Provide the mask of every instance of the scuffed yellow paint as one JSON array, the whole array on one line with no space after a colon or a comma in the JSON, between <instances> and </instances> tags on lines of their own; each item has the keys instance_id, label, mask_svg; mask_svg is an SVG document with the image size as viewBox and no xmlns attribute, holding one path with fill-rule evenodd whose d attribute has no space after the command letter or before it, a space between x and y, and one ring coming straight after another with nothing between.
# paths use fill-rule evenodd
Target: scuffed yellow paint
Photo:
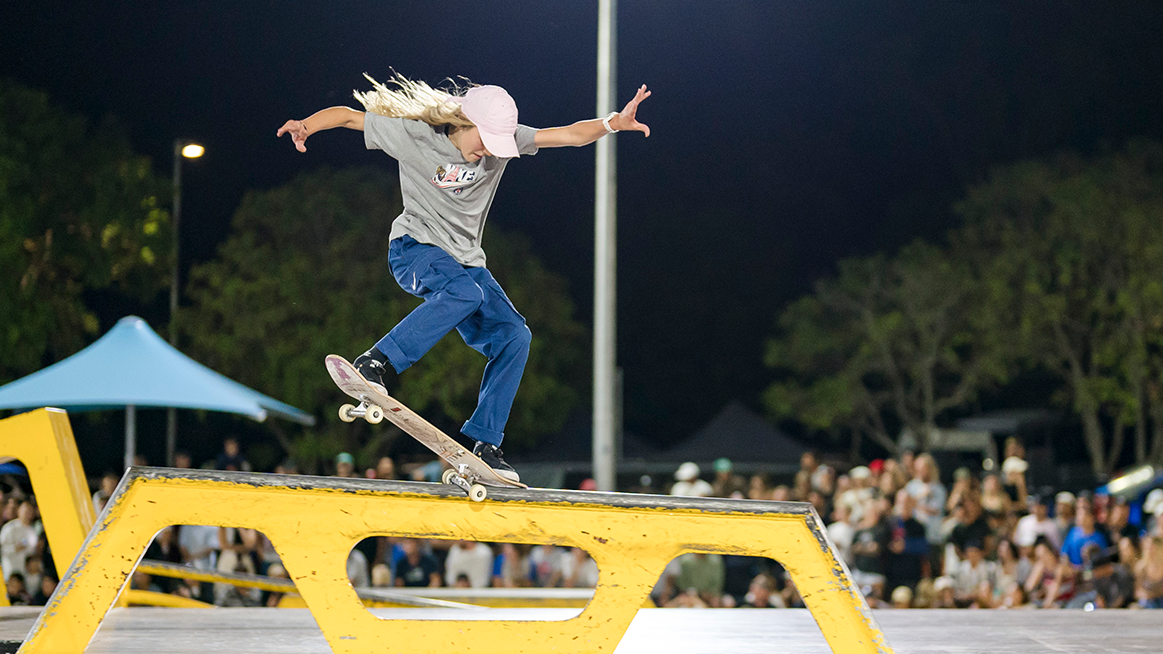
<instances>
[{"instance_id":1,"label":"scuffed yellow paint","mask_svg":"<svg viewBox=\"0 0 1163 654\"><path fill-rule=\"evenodd\" d=\"M527 500L472 502L463 497L392 491L370 491L329 488L327 479L263 476L294 487L228 481L255 477L221 472L215 480L177 470L146 473L132 468L20 651L32 654L82 653L156 532L169 524L191 524L254 528L268 536L333 651L339 654L382 653L387 642L393 651L452 651L470 654L511 654L553 652L612 652L669 561L688 551L769 557L780 561L791 575L834 653L840 654L892 652L826 538L816 513L735 513L690 509L630 508L561 501L539 501L537 491L529 491ZM566 621L389 620L379 618L366 611L346 578L345 561L353 545L371 535L577 546L591 553L600 570L599 584L586 610Z\"/></svg>"}]
</instances>

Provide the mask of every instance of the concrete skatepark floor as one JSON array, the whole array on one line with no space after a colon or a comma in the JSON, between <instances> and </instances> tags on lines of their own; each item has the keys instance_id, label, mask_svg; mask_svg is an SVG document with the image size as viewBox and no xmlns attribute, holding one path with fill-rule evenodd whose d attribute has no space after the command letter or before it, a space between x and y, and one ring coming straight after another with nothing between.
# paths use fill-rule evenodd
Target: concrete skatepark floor
<instances>
[{"instance_id":1,"label":"concrete skatepark floor","mask_svg":"<svg viewBox=\"0 0 1163 654\"><path fill-rule=\"evenodd\" d=\"M878 610L873 613L896 654L1032 654L1041 652L1122 654L1163 651L1163 613L1154 611L1062 611ZM326 641L307 609L215 609L130 608L112 610L86 652L90 654L189 653L220 652L266 654L330 654ZM670 654L751 653L827 654L831 651L807 610L711 609L641 609L614 654ZM565 620L579 613L574 609L492 609L478 612L443 609L379 609L372 612L383 618ZM0 608L0 641L22 640L39 612L39 607Z\"/></svg>"}]
</instances>

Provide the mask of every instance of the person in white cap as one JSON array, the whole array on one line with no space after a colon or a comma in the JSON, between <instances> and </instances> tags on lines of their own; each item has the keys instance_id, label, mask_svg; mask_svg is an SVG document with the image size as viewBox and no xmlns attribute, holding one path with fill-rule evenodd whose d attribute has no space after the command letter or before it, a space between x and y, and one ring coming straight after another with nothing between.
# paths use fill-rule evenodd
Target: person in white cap
<instances>
[{"instance_id":1,"label":"person in white cap","mask_svg":"<svg viewBox=\"0 0 1163 654\"><path fill-rule=\"evenodd\" d=\"M392 89L369 78L375 90L355 94L367 113L341 106L324 109L302 120L288 120L276 133L290 135L296 150L305 153L307 137L317 132L338 127L363 131L366 148L382 150L398 161L404 211L392 224L389 248L390 271L402 288L425 301L352 363L369 382L386 389L387 366L401 373L417 361L448 332L455 328L468 345L488 357L476 409L460 431L476 442L472 450L499 473L517 482L519 475L503 460L499 445L528 356L531 334L524 321L487 268L482 242L486 218L504 169L511 158L535 154L543 147L584 146L617 131L640 131L649 137L650 129L635 118L638 105L651 94L643 84L622 111L561 127L537 129L518 124L517 104L501 86L473 86L445 91L395 75Z\"/></svg>"},{"instance_id":2,"label":"person in white cap","mask_svg":"<svg viewBox=\"0 0 1163 654\"><path fill-rule=\"evenodd\" d=\"M1142 509L1143 513L1142 526L1142 531L1147 534L1163 535L1163 531L1160 531L1159 525L1163 520L1163 489L1157 488L1150 491L1145 498Z\"/></svg>"},{"instance_id":3,"label":"person in white cap","mask_svg":"<svg viewBox=\"0 0 1163 654\"><path fill-rule=\"evenodd\" d=\"M1075 511L1076 496L1072 493L1067 491L1061 491L1055 495L1055 514L1054 519L1060 534L1059 542L1062 542L1067 534L1073 526Z\"/></svg>"},{"instance_id":4,"label":"person in white cap","mask_svg":"<svg viewBox=\"0 0 1163 654\"><path fill-rule=\"evenodd\" d=\"M699 478L701 471L698 465L693 462L685 462L679 466L675 473L676 482L672 487L670 494L674 496L693 497L710 497L713 493L713 488L710 483Z\"/></svg>"},{"instance_id":5,"label":"person in white cap","mask_svg":"<svg viewBox=\"0 0 1163 654\"><path fill-rule=\"evenodd\" d=\"M1019 506L1024 506L1028 499L1028 493L1025 475L1029 467L1027 461L1016 456L1008 456L1002 464L1003 487L1012 502Z\"/></svg>"}]
</instances>

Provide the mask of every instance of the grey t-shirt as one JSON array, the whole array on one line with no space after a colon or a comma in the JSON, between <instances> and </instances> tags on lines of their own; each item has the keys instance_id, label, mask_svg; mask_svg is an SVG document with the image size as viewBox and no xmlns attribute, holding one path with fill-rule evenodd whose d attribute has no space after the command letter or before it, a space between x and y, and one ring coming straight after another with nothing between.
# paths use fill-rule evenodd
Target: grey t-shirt
<instances>
[{"instance_id":1,"label":"grey t-shirt","mask_svg":"<svg viewBox=\"0 0 1163 654\"><path fill-rule=\"evenodd\" d=\"M395 239L408 234L418 242L441 247L462 265L477 267L485 265L486 259L481 243L487 215L508 159L486 156L476 162L468 163L443 130L419 121L388 117L368 112L364 123L365 146L369 149L381 149L398 161L404 210L393 223L390 238ZM534 155L539 150L534 141L536 129L518 124L514 138L521 155Z\"/></svg>"}]
</instances>

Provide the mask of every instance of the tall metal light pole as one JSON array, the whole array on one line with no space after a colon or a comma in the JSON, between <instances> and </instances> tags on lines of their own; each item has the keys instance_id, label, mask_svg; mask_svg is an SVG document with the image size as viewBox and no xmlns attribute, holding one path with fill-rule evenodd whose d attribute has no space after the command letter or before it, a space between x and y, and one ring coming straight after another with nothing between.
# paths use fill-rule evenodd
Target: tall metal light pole
<instances>
[{"instance_id":1,"label":"tall metal light pole","mask_svg":"<svg viewBox=\"0 0 1163 654\"><path fill-rule=\"evenodd\" d=\"M176 317L179 294L180 246L179 231L180 227L182 190L181 175L183 158L198 158L204 154L204 146L182 139L175 139L173 150L173 202L172 215L173 229L172 244L174 260L170 293L170 309L169 342L176 347L177 343ZM175 408L169 407L167 412L166 464L170 466L174 465L177 435L177 416Z\"/></svg>"},{"instance_id":2,"label":"tall metal light pole","mask_svg":"<svg viewBox=\"0 0 1163 654\"><path fill-rule=\"evenodd\" d=\"M594 341L593 346L593 459L594 478L599 490L615 491L617 462L615 445L618 428L616 369L616 151L614 138L601 138L596 144L595 203ZM603 117L614 111L616 94L616 0L599 0L597 75L597 115Z\"/></svg>"}]
</instances>

